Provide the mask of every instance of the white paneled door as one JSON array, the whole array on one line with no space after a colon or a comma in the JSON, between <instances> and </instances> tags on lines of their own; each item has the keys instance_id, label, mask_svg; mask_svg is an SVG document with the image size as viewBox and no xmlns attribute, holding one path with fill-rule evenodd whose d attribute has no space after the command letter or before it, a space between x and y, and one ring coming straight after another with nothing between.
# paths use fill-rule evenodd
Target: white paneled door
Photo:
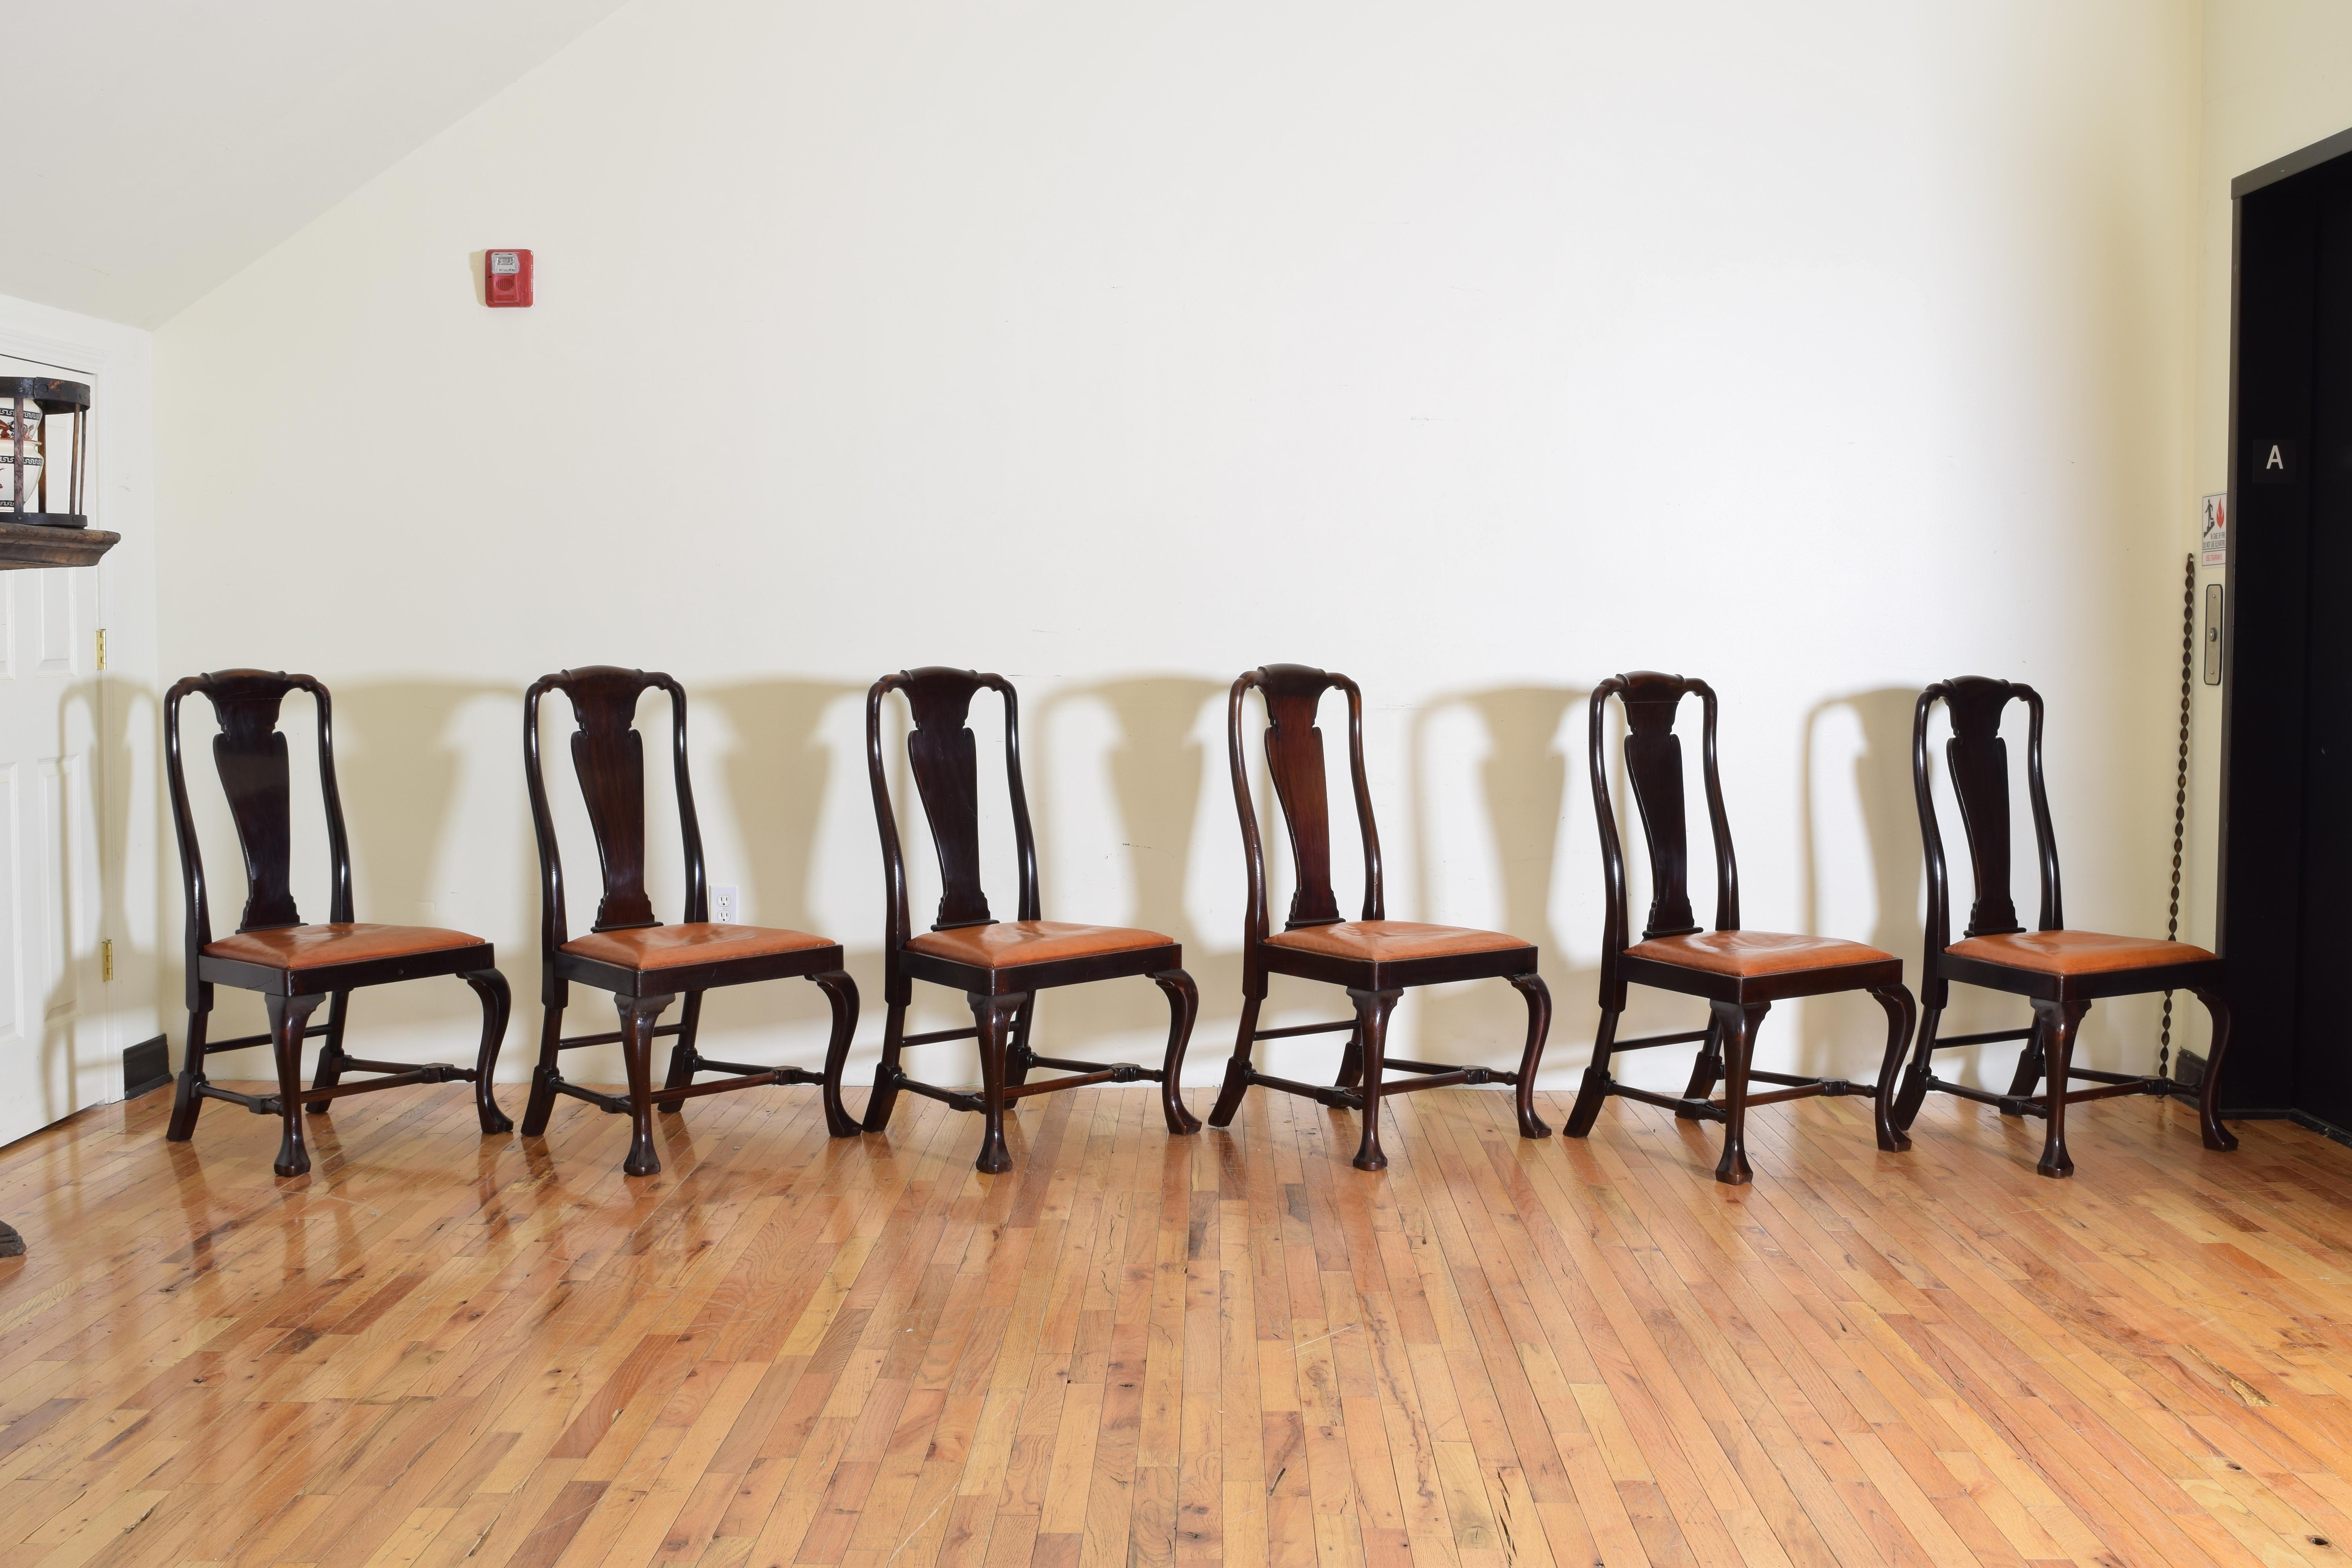
<instances>
[{"instance_id":1,"label":"white paneled door","mask_svg":"<svg viewBox=\"0 0 2352 1568\"><path fill-rule=\"evenodd\" d=\"M98 568L0 571L0 1144L61 1119L120 1085L120 1049L105 1037L101 945L104 936L100 757L101 710L98 665ZM0 376L34 375L94 381L83 372L0 356ZM85 503L97 528L103 489L96 481L100 457L95 428L89 441ZM52 485L51 502L62 507L58 485Z\"/></svg>"}]
</instances>

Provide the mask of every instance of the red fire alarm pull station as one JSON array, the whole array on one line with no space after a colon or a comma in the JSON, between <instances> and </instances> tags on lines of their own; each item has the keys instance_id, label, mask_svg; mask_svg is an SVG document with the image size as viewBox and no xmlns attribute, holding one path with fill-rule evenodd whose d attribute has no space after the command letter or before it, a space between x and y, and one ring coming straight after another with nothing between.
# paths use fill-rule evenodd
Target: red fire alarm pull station
<instances>
[{"instance_id":1,"label":"red fire alarm pull station","mask_svg":"<svg viewBox=\"0 0 2352 1568\"><path fill-rule=\"evenodd\" d=\"M485 304L494 308L530 307L533 302L533 253L527 249L494 249L485 252Z\"/></svg>"}]
</instances>

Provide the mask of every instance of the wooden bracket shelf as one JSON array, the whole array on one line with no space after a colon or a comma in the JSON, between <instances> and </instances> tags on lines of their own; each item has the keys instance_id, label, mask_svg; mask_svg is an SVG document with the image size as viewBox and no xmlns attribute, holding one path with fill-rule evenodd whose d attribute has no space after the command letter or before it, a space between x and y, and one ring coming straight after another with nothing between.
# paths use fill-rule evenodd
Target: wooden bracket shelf
<instances>
[{"instance_id":1,"label":"wooden bracket shelf","mask_svg":"<svg viewBox=\"0 0 2352 1568\"><path fill-rule=\"evenodd\" d=\"M15 522L0 520L0 570L87 566L95 564L103 554L121 540L120 533L92 529Z\"/></svg>"}]
</instances>

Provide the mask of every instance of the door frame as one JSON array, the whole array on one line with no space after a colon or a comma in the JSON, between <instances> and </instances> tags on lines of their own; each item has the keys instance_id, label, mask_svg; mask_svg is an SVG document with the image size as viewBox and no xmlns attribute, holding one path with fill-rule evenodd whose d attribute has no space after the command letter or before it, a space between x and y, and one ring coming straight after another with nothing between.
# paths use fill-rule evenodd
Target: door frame
<instances>
[{"instance_id":1,"label":"door frame","mask_svg":"<svg viewBox=\"0 0 2352 1568\"><path fill-rule=\"evenodd\" d=\"M2317 301L2318 197L2338 181L2352 182L2349 129L2242 174L2231 182L2231 348L2227 453L2224 620L2215 907L2215 945L2226 962L2234 1025L2228 1078L2220 1088L2223 1113L2233 1118L2287 1118L2350 1143L2352 1132L2324 1121L2300 1104L2297 1020L2305 900L2305 710L2315 443L2312 440ZM2243 465L2257 445L2294 442L2302 469L2279 485L2249 485Z\"/></svg>"}]
</instances>

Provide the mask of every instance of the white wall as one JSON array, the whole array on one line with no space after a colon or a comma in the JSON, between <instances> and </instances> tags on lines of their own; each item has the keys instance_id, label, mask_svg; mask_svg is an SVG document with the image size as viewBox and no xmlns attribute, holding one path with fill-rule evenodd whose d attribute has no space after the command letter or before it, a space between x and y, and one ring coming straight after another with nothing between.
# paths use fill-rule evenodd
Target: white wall
<instances>
[{"instance_id":1,"label":"white wall","mask_svg":"<svg viewBox=\"0 0 2352 1568\"><path fill-rule=\"evenodd\" d=\"M1501 923L1540 938L1559 1007L1548 1078L1572 1083L1592 1030L1599 868L1580 754L1585 690L1610 671L1652 666L1707 676L1725 697L1724 761L1750 926L1849 932L1916 954L1917 850L1906 760L1911 692L1963 671L2030 678L2052 700L2053 795L2076 924L2160 929L2168 846L2178 514L2189 488L2199 11L2182 4L1658 5L934 8L637 0L158 332L164 668L307 668L336 688L363 917L456 922L496 938L521 1005L508 1075L531 1054L536 899L516 734L521 687L561 665L604 661L667 668L697 694L698 781L716 880L743 885L749 919L824 929L850 944L877 1035L881 881L858 750L860 694L881 671L931 661L1002 669L1023 689L1051 916L1150 923L1181 935L1205 998L1192 1077L1214 1081L1235 1013L1242 874L1218 731L1223 687L1244 665L1289 658L1349 670L1365 684L1394 917ZM1510 1060L1516 1001L1501 985L1408 1004L1398 1042ZM1866 1071L1879 1048L1875 1009L1836 1003L1776 1016L1764 1055ZM1159 1002L1142 986L1050 1000L1048 1039L1112 1029L1150 1051ZM464 1050L464 992L365 999L414 1053ZM525 312L478 307L468 257L491 244L537 249L540 304ZM727 999L720 1024L792 1023L796 1058L814 1050L814 992ZM2120 1003L2094 1016L2097 1060L2151 1059L2153 1007Z\"/></svg>"},{"instance_id":2,"label":"white wall","mask_svg":"<svg viewBox=\"0 0 2352 1568\"><path fill-rule=\"evenodd\" d=\"M2195 486L2179 510L2181 538L2175 552L2193 548L2197 495L2224 490L2228 483L2232 235L2231 179L2352 126L2352 78L2343 68L2352 58L2352 10L2320 0L2207 0L2203 26L2203 82L2196 212L2197 249ZM2202 943L2213 941L2221 749L2221 688L2205 686L2200 678L2195 688L2189 895L2184 906L2184 934ZM2200 569L2200 636L2203 635L2202 585L2221 580L2221 571ZM2200 1011L2189 1037L2199 1050L2208 1038Z\"/></svg>"},{"instance_id":3,"label":"white wall","mask_svg":"<svg viewBox=\"0 0 2352 1568\"><path fill-rule=\"evenodd\" d=\"M88 457L97 524L124 535L96 568L99 623L109 632L109 668L95 683L104 815L97 931L114 942L115 979L81 1013L85 1022L66 1044L51 1034L41 1048L68 1053L70 1060L43 1059L33 1072L11 1063L0 1076L11 1091L0 1097L0 1143L19 1137L75 1110L122 1097L122 1049L158 1034L159 792L154 696L157 685L152 342L147 332L0 294L0 354L37 362L91 378L97 385ZM8 700L55 702L55 694L19 689Z\"/></svg>"}]
</instances>

